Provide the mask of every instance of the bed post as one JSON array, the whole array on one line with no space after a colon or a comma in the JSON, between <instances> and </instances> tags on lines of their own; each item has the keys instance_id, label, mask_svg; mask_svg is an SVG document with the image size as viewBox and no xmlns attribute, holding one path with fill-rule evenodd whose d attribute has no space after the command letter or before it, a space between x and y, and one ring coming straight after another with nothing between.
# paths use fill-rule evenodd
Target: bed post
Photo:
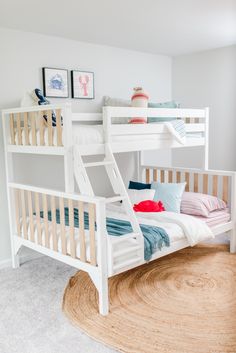
<instances>
[{"instance_id":1,"label":"bed post","mask_svg":"<svg viewBox=\"0 0 236 353\"><path fill-rule=\"evenodd\" d=\"M18 255L19 248L16 247L14 241L14 235L16 234L15 227L15 219L14 215L15 213L13 193L8 184L10 182L14 181L13 174L13 168L12 153L8 152L7 149L7 139L8 139L10 135L8 122L6 121L6 117L4 113L2 113L3 132L4 142L5 164L7 190L8 212L9 217L10 235L11 247L12 267L17 269L20 265L20 261L19 254Z\"/></svg>"},{"instance_id":2,"label":"bed post","mask_svg":"<svg viewBox=\"0 0 236 353\"><path fill-rule=\"evenodd\" d=\"M231 215L232 219L233 227L230 231L230 252L232 253L236 253L236 214L236 173L233 173L231 187Z\"/></svg>"},{"instance_id":3,"label":"bed post","mask_svg":"<svg viewBox=\"0 0 236 353\"><path fill-rule=\"evenodd\" d=\"M65 188L65 192L71 193L74 192L74 176L73 155L73 149L72 128L72 119L71 104L67 103L62 111L63 118L64 134L64 146L65 150L64 157L64 170Z\"/></svg>"},{"instance_id":4,"label":"bed post","mask_svg":"<svg viewBox=\"0 0 236 353\"><path fill-rule=\"evenodd\" d=\"M107 242L107 237L108 239L106 228L106 219L105 200L98 202L96 209L97 233L97 237L98 242L97 246L98 268L99 274L98 272L97 288L99 296L99 311L101 315L108 315L109 311L109 300L108 277L108 265Z\"/></svg>"},{"instance_id":5,"label":"bed post","mask_svg":"<svg viewBox=\"0 0 236 353\"><path fill-rule=\"evenodd\" d=\"M204 154L204 166L203 164L204 170L208 170L209 168L209 109L207 106L205 109L205 137Z\"/></svg>"}]
</instances>

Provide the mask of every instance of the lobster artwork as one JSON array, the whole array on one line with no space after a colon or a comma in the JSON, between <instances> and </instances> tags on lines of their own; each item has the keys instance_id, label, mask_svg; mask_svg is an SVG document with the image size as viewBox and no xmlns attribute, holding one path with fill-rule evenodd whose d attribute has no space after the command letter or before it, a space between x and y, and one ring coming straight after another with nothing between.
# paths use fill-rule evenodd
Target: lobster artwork
<instances>
[{"instance_id":1,"label":"lobster artwork","mask_svg":"<svg viewBox=\"0 0 236 353\"><path fill-rule=\"evenodd\" d=\"M81 87L83 91L83 96L88 96L88 90L89 76L87 75L83 75L85 76L79 76L79 81L81 85Z\"/></svg>"}]
</instances>

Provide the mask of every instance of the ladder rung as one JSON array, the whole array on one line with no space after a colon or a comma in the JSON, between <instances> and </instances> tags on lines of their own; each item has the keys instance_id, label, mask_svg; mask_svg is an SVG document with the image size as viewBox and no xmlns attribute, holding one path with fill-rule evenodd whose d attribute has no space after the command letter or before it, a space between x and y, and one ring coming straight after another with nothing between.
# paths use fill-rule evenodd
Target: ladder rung
<instances>
[{"instance_id":1,"label":"ladder rung","mask_svg":"<svg viewBox=\"0 0 236 353\"><path fill-rule=\"evenodd\" d=\"M124 234L126 235L116 236L112 236L112 235L110 236L111 242L112 244L116 244L121 242L125 240L131 239L139 236L139 233L137 233L131 232L133 233Z\"/></svg>"},{"instance_id":2,"label":"ladder rung","mask_svg":"<svg viewBox=\"0 0 236 353\"><path fill-rule=\"evenodd\" d=\"M86 168L89 167L103 166L108 165L114 164L114 162L112 161L102 161L100 162L94 162L84 163L84 165Z\"/></svg>"},{"instance_id":3,"label":"ladder rung","mask_svg":"<svg viewBox=\"0 0 236 353\"><path fill-rule=\"evenodd\" d=\"M116 265L113 266L113 270L116 271L120 269L124 268L136 263L139 263L141 259L141 257L137 257L132 259L125 261L127 262L120 263Z\"/></svg>"},{"instance_id":4,"label":"ladder rung","mask_svg":"<svg viewBox=\"0 0 236 353\"><path fill-rule=\"evenodd\" d=\"M126 196L116 196L107 198L106 199L105 203L112 203L124 200L126 199Z\"/></svg>"},{"instance_id":5,"label":"ladder rung","mask_svg":"<svg viewBox=\"0 0 236 353\"><path fill-rule=\"evenodd\" d=\"M139 251L140 250L140 246L136 245L136 246L125 248L127 249L117 250L119 251L114 251L113 254L114 257L118 257L126 254L131 253L135 251Z\"/></svg>"}]
</instances>

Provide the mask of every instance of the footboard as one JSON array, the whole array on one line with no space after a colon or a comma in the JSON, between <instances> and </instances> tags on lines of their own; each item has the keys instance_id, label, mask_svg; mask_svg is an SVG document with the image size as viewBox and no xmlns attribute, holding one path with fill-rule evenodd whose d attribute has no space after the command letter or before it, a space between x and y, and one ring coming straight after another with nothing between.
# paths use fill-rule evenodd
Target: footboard
<instances>
[{"instance_id":1,"label":"footboard","mask_svg":"<svg viewBox=\"0 0 236 353\"><path fill-rule=\"evenodd\" d=\"M13 236L18 244L26 245L39 251L46 254L50 253L50 256L57 258L57 255L64 256L71 264L78 265L78 267L85 269L88 265L96 267L101 265L104 255L104 249L106 249L106 232L104 220L104 199L100 198L91 198L79 195L73 195L34 187L11 183L10 187L12 195L11 216ZM77 261L69 261L68 259Z\"/></svg>"}]
</instances>

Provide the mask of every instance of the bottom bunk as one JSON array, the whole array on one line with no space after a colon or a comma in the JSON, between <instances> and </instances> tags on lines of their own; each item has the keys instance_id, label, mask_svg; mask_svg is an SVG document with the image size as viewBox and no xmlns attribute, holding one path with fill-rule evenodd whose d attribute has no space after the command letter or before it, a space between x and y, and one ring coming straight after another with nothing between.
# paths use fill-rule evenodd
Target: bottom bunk
<instances>
[{"instance_id":1,"label":"bottom bunk","mask_svg":"<svg viewBox=\"0 0 236 353\"><path fill-rule=\"evenodd\" d=\"M18 267L18 252L21 246L25 246L89 273L99 293L99 311L106 316L108 312L108 278L119 273L179 250L225 232L230 232L230 252L236 252L235 214L234 202L235 198L235 173L189 170L160 170L155 167L146 167L146 182L150 183L154 179L163 182L176 182L187 181L187 190L198 192L207 190L209 194L221 194L226 202L228 209L218 213L210 221L213 226L209 228L201 218L183 214L176 214L172 212L148 213L137 213L138 221L143 227L143 237L127 228L128 217L122 212L122 205L116 206L106 205L106 199L66 193L13 183L9 183L11 236L13 266ZM214 187L210 187L212 178ZM205 185L206 175L208 183ZM148 257L145 252L149 250Z\"/></svg>"}]
</instances>

